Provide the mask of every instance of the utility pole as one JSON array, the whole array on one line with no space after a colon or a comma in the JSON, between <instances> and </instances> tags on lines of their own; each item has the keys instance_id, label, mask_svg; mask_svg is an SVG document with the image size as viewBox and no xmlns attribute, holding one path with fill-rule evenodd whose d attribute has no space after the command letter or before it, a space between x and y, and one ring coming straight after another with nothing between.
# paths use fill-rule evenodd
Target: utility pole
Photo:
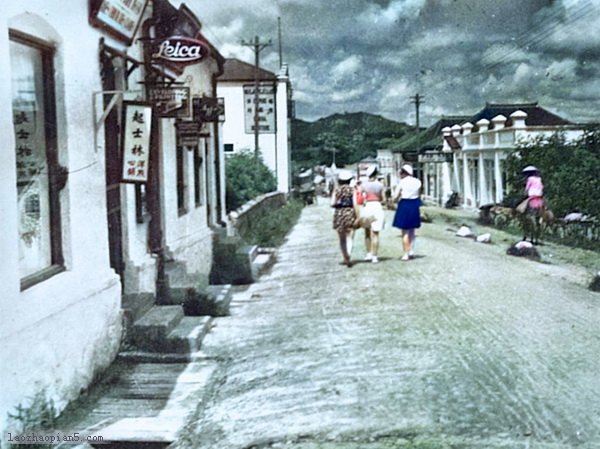
<instances>
[{"instance_id":1,"label":"utility pole","mask_svg":"<svg viewBox=\"0 0 600 449\"><path fill-rule=\"evenodd\" d=\"M278 40L279 60L279 66L281 69L282 65L282 41L281 22L281 17L278 17Z\"/></svg>"},{"instance_id":2,"label":"utility pole","mask_svg":"<svg viewBox=\"0 0 600 449\"><path fill-rule=\"evenodd\" d=\"M271 45L271 40L261 43L259 37L255 35L254 41L247 42L242 39L242 45L250 47L254 52L255 56L254 79L254 146L256 160L258 161L259 151L259 53L265 48Z\"/></svg>"},{"instance_id":3,"label":"utility pole","mask_svg":"<svg viewBox=\"0 0 600 449\"><path fill-rule=\"evenodd\" d=\"M420 113L419 111L421 103L423 103L423 96L422 96L418 93L414 96L410 98L412 99L411 103L414 103L416 108L416 121L417 151L421 150L420 149Z\"/></svg>"}]
</instances>

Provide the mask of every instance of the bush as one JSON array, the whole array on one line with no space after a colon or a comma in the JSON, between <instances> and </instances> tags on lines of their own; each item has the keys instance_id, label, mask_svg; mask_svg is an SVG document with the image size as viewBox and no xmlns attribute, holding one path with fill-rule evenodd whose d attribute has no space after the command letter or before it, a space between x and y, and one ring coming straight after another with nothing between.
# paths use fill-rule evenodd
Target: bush
<instances>
[{"instance_id":1,"label":"bush","mask_svg":"<svg viewBox=\"0 0 600 449\"><path fill-rule=\"evenodd\" d=\"M227 157L226 164L226 208L228 212L236 209L250 200L262 194L275 191L277 187L276 179L274 175L264 163L260 157L256 158L254 154L247 150Z\"/></svg>"},{"instance_id":2,"label":"bush","mask_svg":"<svg viewBox=\"0 0 600 449\"><path fill-rule=\"evenodd\" d=\"M294 199L277 209L269 209L259 216L252 220L249 224L248 228L241 237L249 244L256 244L263 247L276 247L283 243L284 238L297 221L304 206L301 200Z\"/></svg>"},{"instance_id":3,"label":"bush","mask_svg":"<svg viewBox=\"0 0 600 449\"><path fill-rule=\"evenodd\" d=\"M522 175L522 169L527 165L534 165L541 171L544 184L544 193L549 206L558 218L575 211L600 218L600 179L597 174L600 166L600 130L592 129L585 132L581 138L575 141L568 142L562 134L557 134L545 139L540 139L520 145L515 152L511 153L506 159L507 177L507 182L510 192L506 199L522 197L524 193L524 179Z\"/></svg>"}]
</instances>

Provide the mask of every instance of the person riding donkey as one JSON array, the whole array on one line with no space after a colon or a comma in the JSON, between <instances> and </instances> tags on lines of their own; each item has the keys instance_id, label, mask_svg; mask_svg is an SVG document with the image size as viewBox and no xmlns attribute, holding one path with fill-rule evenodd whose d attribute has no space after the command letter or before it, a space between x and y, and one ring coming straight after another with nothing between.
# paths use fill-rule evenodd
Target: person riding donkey
<instances>
[{"instance_id":1,"label":"person riding donkey","mask_svg":"<svg viewBox=\"0 0 600 449\"><path fill-rule=\"evenodd\" d=\"M534 166L531 165L524 168L522 172L526 178L525 185L526 198L516 206L515 211L518 215L523 229L524 234L523 241L529 236L533 244L537 244L542 233L544 226L553 220L554 216L547 206L544 196L544 188L540 171Z\"/></svg>"}]
</instances>

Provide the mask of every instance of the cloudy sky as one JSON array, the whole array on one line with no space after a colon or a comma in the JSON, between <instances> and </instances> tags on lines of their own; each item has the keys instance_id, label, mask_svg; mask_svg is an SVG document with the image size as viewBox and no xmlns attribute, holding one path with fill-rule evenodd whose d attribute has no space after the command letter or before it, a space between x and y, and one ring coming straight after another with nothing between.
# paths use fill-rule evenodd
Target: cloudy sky
<instances>
[{"instance_id":1,"label":"cloudy sky","mask_svg":"<svg viewBox=\"0 0 600 449\"><path fill-rule=\"evenodd\" d=\"M411 124L415 124L415 108L410 99L417 93L424 96L420 117L421 125L430 125L442 115L466 115L478 112L486 103L535 102L564 117L577 122L600 121L600 0L251 0L186 0L202 22L205 35L225 57L234 57L253 63L254 53L240 42L258 36L265 41L272 39L272 45L261 52L261 66L276 73L279 67L277 17L281 17L283 58L288 65L296 102L296 116L310 121L338 112L366 111Z\"/></svg>"}]
</instances>

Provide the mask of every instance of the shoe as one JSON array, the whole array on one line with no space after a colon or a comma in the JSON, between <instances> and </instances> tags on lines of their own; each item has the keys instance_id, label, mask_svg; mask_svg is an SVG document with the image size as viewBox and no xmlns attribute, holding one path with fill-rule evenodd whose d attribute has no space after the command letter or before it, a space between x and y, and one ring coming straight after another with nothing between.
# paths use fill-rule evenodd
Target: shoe
<instances>
[{"instance_id":1,"label":"shoe","mask_svg":"<svg viewBox=\"0 0 600 449\"><path fill-rule=\"evenodd\" d=\"M379 262L377 256L372 256L371 261L373 263L377 263Z\"/></svg>"},{"instance_id":2,"label":"shoe","mask_svg":"<svg viewBox=\"0 0 600 449\"><path fill-rule=\"evenodd\" d=\"M373 259L373 255L370 252L365 255L364 260L369 261Z\"/></svg>"},{"instance_id":3,"label":"shoe","mask_svg":"<svg viewBox=\"0 0 600 449\"><path fill-rule=\"evenodd\" d=\"M414 258L414 250L413 252L412 250L408 252L408 254L409 258Z\"/></svg>"},{"instance_id":4,"label":"shoe","mask_svg":"<svg viewBox=\"0 0 600 449\"><path fill-rule=\"evenodd\" d=\"M404 254L401 258L402 261L408 261L410 257L409 256L408 254Z\"/></svg>"}]
</instances>

